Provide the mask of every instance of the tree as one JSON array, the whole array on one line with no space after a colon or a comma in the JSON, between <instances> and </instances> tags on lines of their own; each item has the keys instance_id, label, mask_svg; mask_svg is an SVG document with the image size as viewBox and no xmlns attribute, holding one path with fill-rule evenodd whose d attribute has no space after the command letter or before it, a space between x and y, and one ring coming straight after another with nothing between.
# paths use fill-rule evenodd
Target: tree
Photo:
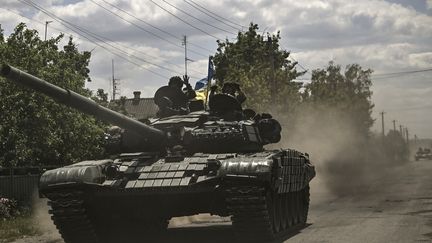
<instances>
[{"instance_id":1,"label":"tree","mask_svg":"<svg viewBox=\"0 0 432 243\"><path fill-rule=\"evenodd\" d=\"M7 166L12 165L16 166L48 164L68 164L76 161L98 157L103 153L103 133L105 125L91 117L81 114L75 110L58 104L50 98L18 85L4 79L0 79L0 165ZM64 35L44 41L39 38L37 31L26 28L25 24L20 23L9 37L4 39L2 31L0 41L0 59L31 74L41 78L61 87L69 89L86 96L90 96L91 92L84 88L85 81L90 79L88 66L90 58L90 52L79 52L71 37L65 46L60 50L58 46Z\"/></svg>"},{"instance_id":2,"label":"tree","mask_svg":"<svg viewBox=\"0 0 432 243\"><path fill-rule=\"evenodd\" d=\"M300 97L299 90L301 86L291 80L303 74L303 72L298 72L295 67L298 63L289 61L289 52L280 49L279 41L281 37L279 32L275 35L268 34L268 38L258 33L258 25L251 23L247 32L239 32L235 42L230 42L228 39L224 41L218 41L218 47L217 52L213 58L216 70L215 75L216 80L221 84L227 81L239 83L247 96L246 106L265 112L269 110L275 113L284 114L290 114L300 101Z\"/></svg>"},{"instance_id":3,"label":"tree","mask_svg":"<svg viewBox=\"0 0 432 243\"><path fill-rule=\"evenodd\" d=\"M98 104L103 106L106 107L107 107L109 102L108 101L108 93L104 93L106 92L102 89L98 89L96 93L96 96L92 98L98 103Z\"/></svg>"},{"instance_id":4,"label":"tree","mask_svg":"<svg viewBox=\"0 0 432 243\"><path fill-rule=\"evenodd\" d=\"M334 117L336 115L342 120L348 121L352 123L352 127L358 131L358 133L367 137L374 122L371 115L374 106L371 101L372 92L370 88L372 84L370 75L373 71L369 69L365 70L358 64L351 64L346 66L344 74L339 66L330 61L329 64L325 69L317 69L312 71L312 82L306 85L303 95L303 103ZM333 115L332 112L338 112Z\"/></svg>"},{"instance_id":5,"label":"tree","mask_svg":"<svg viewBox=\"0 0 432 243\"><path fill-rule=\"evenodd\" d=\"M384 142L385 147L384 147L387 157L393 161L399 162L403 162L408 161L409 155L409 149L405 139L402 134L398 131L392 130L391 129L385 137Z\"/></svg>"}]
</instances>

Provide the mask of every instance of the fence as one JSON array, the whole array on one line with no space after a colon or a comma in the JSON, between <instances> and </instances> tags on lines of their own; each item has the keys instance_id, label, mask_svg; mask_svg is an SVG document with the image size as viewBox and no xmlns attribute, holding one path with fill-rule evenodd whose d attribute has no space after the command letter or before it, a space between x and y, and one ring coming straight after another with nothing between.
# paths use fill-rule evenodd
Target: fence
<instances>
[{"instance_id":1,"label":"fence","mask_svg":"<svg viewBox=\"0 0 432 243\"><path fill-rule=\"evenodd\" d=\"M36 190L38 186L39 179L40 175L13 175L11 176L0 176L0 195L3 197L16 199L20 201L27 201L31 199L33 194Z\"/></svg>"},{"instance_id":2,"label":"fence","mask_svg":"<svg viewBox=\"0 0 432 243\"><path fill-rule=\"evenodd\" d=\"M40 176L47 168L32 167L26 168L0 168L0 197L12 198L21 201L30 201L38 186ZM52 169L51 167L47 169Z\"/></svg>"}]
</instances>

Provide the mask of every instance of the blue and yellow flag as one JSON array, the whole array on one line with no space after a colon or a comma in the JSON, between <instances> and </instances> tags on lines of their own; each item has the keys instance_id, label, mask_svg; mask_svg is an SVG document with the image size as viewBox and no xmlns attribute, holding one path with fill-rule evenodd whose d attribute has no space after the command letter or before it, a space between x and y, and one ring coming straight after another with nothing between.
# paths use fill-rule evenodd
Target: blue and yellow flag
<instances>
[{"instance_id":1,"label":"blue and yellow flag","mask_svg":"<svg viewBox=\"0 0 432 243\"><path fill-rule=\"evenodd\" d=\"M210 56L209 58L208 67L208 76L202 79L197 81L195 85L196 100L203 100L206 104L206 100L208 96L208 85L213 77L214 73L214 66Z\"/></svg>"}]
</instances>

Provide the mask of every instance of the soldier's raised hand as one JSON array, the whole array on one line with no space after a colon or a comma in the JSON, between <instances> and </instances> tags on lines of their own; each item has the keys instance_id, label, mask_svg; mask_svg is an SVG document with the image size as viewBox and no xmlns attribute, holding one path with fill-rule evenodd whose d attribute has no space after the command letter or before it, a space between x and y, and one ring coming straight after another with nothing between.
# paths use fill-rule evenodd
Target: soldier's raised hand
<instances>
[{"instance_id":1,"label":"soldier's raised hand","mask_svg":"<svg viewBox=\"0 0 432 243\"><path fill-rule=\"evenodd\" d=\"M187 75L183 75L183 83L187 85L188 83L189 85L189 81L190 77Z\"/></svg>"}]
</instances>

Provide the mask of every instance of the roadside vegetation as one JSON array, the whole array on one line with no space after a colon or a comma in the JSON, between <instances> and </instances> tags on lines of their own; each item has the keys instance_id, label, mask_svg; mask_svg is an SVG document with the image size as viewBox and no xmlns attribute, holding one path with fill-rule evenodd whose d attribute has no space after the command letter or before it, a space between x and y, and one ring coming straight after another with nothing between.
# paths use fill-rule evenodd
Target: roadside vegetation
<instances>
[{"instance_id":1,"label":"roadside vegetation","mask_svg":"<svg viewBox=\"0 0 432 243\"><path fill-rule=\"evenodd\" d=\"M19 238L34 236L40 234L40 233L35 226L31 216L30 210L25 207L19 207L17 201L5 198L0 198L0 243L11 242Z\"/></svg>"},{"instance_id":2,"label":"roadside vegetation","mask_svg":"<svg viewBox=\"0 0 432 243\"><path fill-rule=\"evenodd\" d=\"M42 234L35 226L30 214L24 214L10 219L6 219L0 220L0 243L12 242L17 239L39 235Z\"/></svg>"},{"instance_id":3,"label":"roadside vegetation","mask_svg":"<svg viewBox=\"0 0 432 243\"><path fill-rule=\"evenodd\" d=\"M51 99L0 77L0 167L17 166L64 165L86 159L100 157L103 153L103 134L105 125L91 117L85 115L57 103ZM60 46L63 35L44 41L38 36L38 32L27 28L25 24L21 22L7 38L0 29L0 60L61 87L67 88L85 96L92 97L92 93L84 86L85 82L90 80L88 66L91 54L87 51L80 52L71 37L65 46Z\"/></svg>"}]
</instances>

